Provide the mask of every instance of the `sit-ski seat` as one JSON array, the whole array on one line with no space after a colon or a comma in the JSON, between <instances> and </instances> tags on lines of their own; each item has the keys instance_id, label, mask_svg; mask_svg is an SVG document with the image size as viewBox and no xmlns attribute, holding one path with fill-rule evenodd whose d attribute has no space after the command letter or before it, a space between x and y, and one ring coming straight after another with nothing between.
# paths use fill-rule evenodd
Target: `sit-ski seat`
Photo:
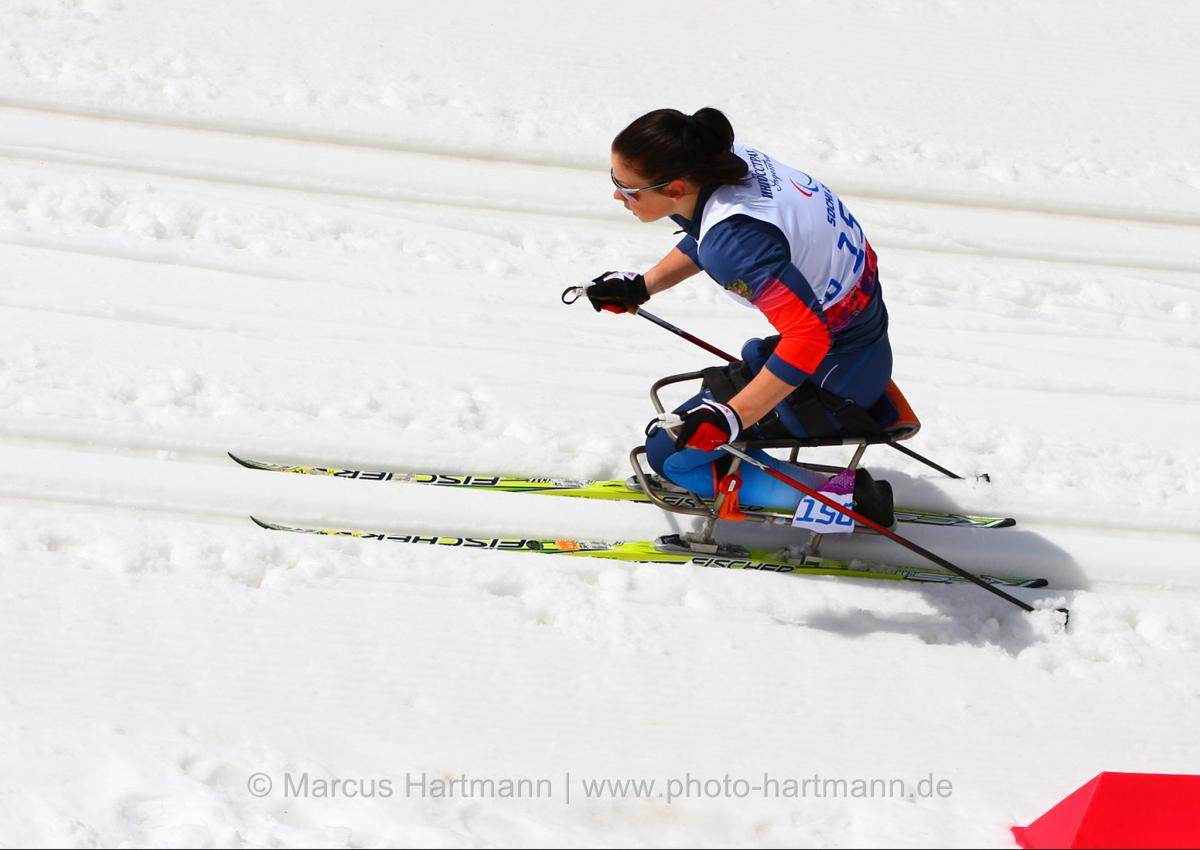
<instances>
[{"instance_id":1,"label":"sit-ski seat","mask_svg":"<svg viewBox=\"0 0 1200 850\"><path fill-rule=\"evenodd\" d=\"M841 429L836 432L800 437L780 434L745 441L745 446L753 448L799 448L838 445L863 445L898 442L910 439L920 430L921 424L910 404L894 381L890 381L885 394L873 405L865 410L832 396L814 399L813 404L822 406L826 412L838 419ZM784 427L800 425L800 416L781 405L784 409L779 411L779 424Z\"/></svg>"}]
</instances>

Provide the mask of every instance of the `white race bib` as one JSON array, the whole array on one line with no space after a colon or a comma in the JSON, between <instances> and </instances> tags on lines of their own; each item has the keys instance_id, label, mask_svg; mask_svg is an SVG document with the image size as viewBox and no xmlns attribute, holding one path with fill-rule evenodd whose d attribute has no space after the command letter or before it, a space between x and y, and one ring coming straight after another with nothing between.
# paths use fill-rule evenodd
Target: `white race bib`
<instances>
[{"instance_id":1,"label":"white race bib","mask_svg":"<svg viewBox=\"0 0 1200 850\"><path fill-rule=\"evenodd\" d=\"M849 516L810 496L804 496L799 503L792 521L792 526L822 534L854 532L854 520ZM836 475L819 488L818 492L844 507L852 508L856 471L848 469Z\"/></svg>"}]
</instances>

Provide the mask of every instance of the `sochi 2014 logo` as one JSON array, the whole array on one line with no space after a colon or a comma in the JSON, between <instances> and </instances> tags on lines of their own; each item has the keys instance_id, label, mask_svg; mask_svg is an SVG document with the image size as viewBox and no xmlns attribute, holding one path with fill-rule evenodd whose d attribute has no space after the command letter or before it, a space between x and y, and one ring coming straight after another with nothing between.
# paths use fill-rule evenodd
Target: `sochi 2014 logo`
<instances>
[{"instance_id":1,"label":"sochi 2014 logo","mask_svg":"<svg viewBox=\"0 0 1200 850\"><path fill-rule=\"evenodd\" d=\"M807 197L812 197L819 187L818 183L809 175L803 172L795 172L805 180L805 185L801 185L795 178L790 178L790 182L799 192Z\"/></svg>"}]
</instances>

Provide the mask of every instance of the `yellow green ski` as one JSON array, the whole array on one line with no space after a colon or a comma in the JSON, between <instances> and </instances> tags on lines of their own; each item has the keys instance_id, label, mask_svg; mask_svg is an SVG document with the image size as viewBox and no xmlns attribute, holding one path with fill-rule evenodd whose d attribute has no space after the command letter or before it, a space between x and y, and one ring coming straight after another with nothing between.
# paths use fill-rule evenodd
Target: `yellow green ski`
<instances>
[{"instance_id":1,"label":"yellow green ski","mask_svg":"<svg viewBox=\"0 0 1200 850\"><path fill-rule=\"evenodd\" d=\"M564 558L597 558L632 563L681 564L713 568L757 570L797 575L826 576L932 583L964 582L962 577L943 569L907 567L854 561L842 561L810 556L793 559L787 557L785 552L758 550L719 551L709 554L688 551L676 534L653 541L599 541L591 540L476 537L438 534L405 534L290 526L250 517L258 526L268 530L414 545L427 545L465 549L519 552ZM1047 586L1047 580L985 575L982 581L997 586L1038 588Z\"/></svg>"},{"instance_id":2,"label":"yellow green ski","mask_svg":"<svg viewBox=\"0 0 1200 850\"><path fill-rule=\"evenodd\" d=\"M244 467L257 470L334 477L352 480L419 484L450 488L645 503L651 502L644 492L630 488L624 480L605 480L418 472L390 470L368 470L311 465L285 464L244 459L229 452L230 458ZM895 514L897 522L948 527L1002 528L1016 525L1013 518L973 515L905 507L896 507ZM656 489L656 495L669 503L685 507L698 507L697 498L687 493ZM744 509L778 513L782 512L745 505Z\"/></svg>"}]
</instances>

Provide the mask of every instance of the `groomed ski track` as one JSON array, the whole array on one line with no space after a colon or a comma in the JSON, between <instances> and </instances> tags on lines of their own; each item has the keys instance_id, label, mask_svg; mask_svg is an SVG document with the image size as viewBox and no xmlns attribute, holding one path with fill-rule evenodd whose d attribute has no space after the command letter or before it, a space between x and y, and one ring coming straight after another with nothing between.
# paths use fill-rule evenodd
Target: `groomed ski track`
<instances>
[{"instance_id":1,"label":"groomed ski track","mask_svg":"<svg viewBox=\"0 0 1200 850\"><path fill-rule=\"evenodd\" d=\"M941 664L952 657L962 683L948 710L974 716L993 682L1073 687L1070 708L1096 704L1107 686L1136 690L1164 652L1193 653L1200 644L1193 614L1200 591L1200 439L1193 428L1200 368L1200 212L1182 193L1153 204L1050 174L1036 199L1025 184L944 181L846 162L821 170L805 150L747 138L838 189L878 249L899 382L925 425L912 447L969 476L988 471L993 483L951 482L883 447L868 450L865 463L916 505L1016 516L1018 527L996 531L913 528L904 533L969 570L1047 576L1053 585L1020 598L1073 609L1069 635L972 587L878 587L863 582L592 562L540 563L501 552L410 550L360 541L265 534L247 518L399 532L643 540L692 526L642 506L254 474L224 456L437 470L617 478L651 413L646 391L657 377L710 364L705 354L647 324L560 305L560 289L609 267L645 268L672 244L671 227L638 225L610 197L605 152L526 154L360 133L87 106L0 98L0 519L11 616L0 623L8 667L36 696L7 699L30 735L11 751L56 765L63 740L94 743L99 760L153 766L145 785L179 783L231 798L205 811L234 825L219 840L303 844L350 817L261 812L231 791L257 763L370 766L370 749L410 754L451 715L467 730L429 769L463 770L461 753L494 753L498 731L533 753L547 736L573 742L579 717L599 742L623 740L618 717L670 718L684 692L722 718L746 716L784 687L797 717L833 725L870 714L869 696L831 678L814 658L845 652L874 690L912 688L909 745L864 722L860 735L877 756L849 759L855 770L921 762L918 743L944 736ZM959 751L997 765L959 797L997 821L1037 814L1051 778L1003 798L1034 755L1051 765L1068 732L1109 742L1126 726L1117 713L1055 712L1014 697L1004 716L1045 736L1037 745L961 734ZM569 815L550 815L535 829L486 807L461 813L448 833L435 817L402 807L413 834L361 827L355 839L581 844L684 837L620 808L607 831L572 835ZM699 278L654 301L657 313L728 350L770 328ZM155 812L124 801L108 832L80 815L76 843L179 842L208 837L158 831ZM921 559L881 539L829 540L824 553L919 565ZM456 676L528 713L529 726L493 726L492 705L462 705ZM917 810L896 818L933 847L981 840L969 818L933 833ZM738 661L717 660L712 684L687 678L709 666L686 653L723 632ZM883 835L819 823L802 840L881 841ZM665 748L682 761L697 736L654 718ZM753 819L726 809L711 841L738 843ZM202 694L222 693L211 728L181 720ZM142 763L121 748L125 728L151 730ZM791 732L755 730L747 752L769 752ZM1156 706L1146 712L1161 736L1184 716ZM324 732L281 718L293 697ZM918 647L900 661L870 651L889 640ZM339 722L374 730L342 747ZM464 765L499 773L503 752ZM498 656L488 633L521 638ZM46 734L30 716L67 717ZM410 666L403 646L432 647ZM581 673L573 646L599 665ZM69 711L97 699L89 721ZM521 769L560 765L538 754ZM621 659L649 657L629 676Z\"/></svg>"}]
</instances>

